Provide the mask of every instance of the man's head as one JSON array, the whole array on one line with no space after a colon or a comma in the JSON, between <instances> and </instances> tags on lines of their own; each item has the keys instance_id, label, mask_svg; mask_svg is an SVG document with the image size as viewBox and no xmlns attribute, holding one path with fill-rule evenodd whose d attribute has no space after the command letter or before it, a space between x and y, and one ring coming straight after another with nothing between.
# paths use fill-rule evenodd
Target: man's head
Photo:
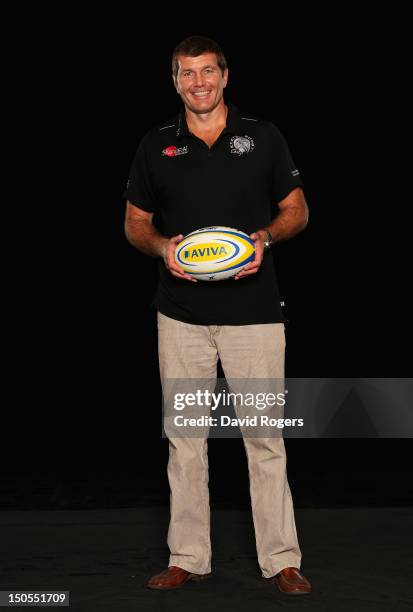
<instances>
[{"instance_id":1,"label":"man's head","mask_svg":"<svg viewBox=\"0 0 413 612\"><path fill-rule=\"evenodd\" d=\"M223 100L223 89L227 86L228 72L226 60L222 51L218 44L213 40L203 36L191 36L178 44L174 50L172 58L172 74L175 87L186 107L194 113L206 113L211 111Z\"/></svg>"}]
</instances>

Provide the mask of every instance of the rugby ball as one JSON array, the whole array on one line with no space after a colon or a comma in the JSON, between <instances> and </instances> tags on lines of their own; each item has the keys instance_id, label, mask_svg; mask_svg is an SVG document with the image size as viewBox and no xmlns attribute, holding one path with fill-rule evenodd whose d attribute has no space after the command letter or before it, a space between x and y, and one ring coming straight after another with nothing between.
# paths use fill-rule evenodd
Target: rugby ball
<instances>
[{"instance_id":1,"label":"rugby ball","mask_svg":"<svg viewBox=\"0 0 413 612\"><path fill-rule=\"evenodd\" d=\"M188 234L183 239L177 246L175 252L175 261L184 271L198 279L208 281L217 281L227 279L234 276L255 258L255 245L253 240L245 233L237 229L221 226L202 228Z\"/></svg>"}]
</instances>

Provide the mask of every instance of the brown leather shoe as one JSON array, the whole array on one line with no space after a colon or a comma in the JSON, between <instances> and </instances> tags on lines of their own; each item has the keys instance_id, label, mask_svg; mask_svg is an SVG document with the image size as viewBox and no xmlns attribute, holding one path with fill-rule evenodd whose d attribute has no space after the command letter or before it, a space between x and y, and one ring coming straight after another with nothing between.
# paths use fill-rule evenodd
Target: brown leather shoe
<instances>
[{"instance_id":1,"label":"brown leather shoe","mask_svg":"<svg viewBox=\"0 0 413 612\"><path fill-rule=\"evenodd\" d=\"M167 569L151 578L146 585L148 588L162 590L166 590L178 588L182 586L189 581L198 581L203 580L211 576L211 573L207 574L195 574L187 571L177 566L169 566Z\"/></svg>"},{"instance_id":2,"label":"brown leather shoe","mask_svg":"<svg viewBox=\"0 0 413 612\"><path fill-rule=\"evenodd\" d=\"M287 567L274 576L269 578L264 578L269 584L276 585L282 593L290 595L302 595L311 593L311 584L300 571L298 568L292 567Z\"/></svg>"}]
</instances>

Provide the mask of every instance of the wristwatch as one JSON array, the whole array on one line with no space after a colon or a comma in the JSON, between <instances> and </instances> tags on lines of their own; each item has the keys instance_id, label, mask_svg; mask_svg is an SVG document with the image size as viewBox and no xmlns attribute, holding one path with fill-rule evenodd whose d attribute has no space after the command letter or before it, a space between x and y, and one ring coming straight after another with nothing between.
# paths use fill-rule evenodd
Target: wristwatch
<instances>
[{"instance_id":1,"label":"wristwatch","mask_svg":"<svg viewBox=\"0 0 413 612\"><path fill-rule=\"evenodd\" d=\"M264 242L264 250L265 252L271 249L273 241L272 238L271 233L266 229L262 230L267 233L267 238Z\"/></svg>"}]
</instances>

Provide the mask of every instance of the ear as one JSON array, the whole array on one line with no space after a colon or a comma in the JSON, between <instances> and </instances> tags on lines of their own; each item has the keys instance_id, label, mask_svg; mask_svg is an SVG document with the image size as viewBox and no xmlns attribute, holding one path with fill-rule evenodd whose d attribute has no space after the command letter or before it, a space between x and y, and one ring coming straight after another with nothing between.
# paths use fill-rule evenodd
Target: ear
<instances>
[{"instance_id":1,"label":"ear","mask_svg":"<svg viewBox=\"0 0 413 612\"><path fill-rule=\"evenodd\" d=\"M228 82L228 79L229 71L227 67L224 71L223 78L224 82L223 87L225 88Z\"/></svg>"},{"instance_id":2,"label":"ear","mask_svg":"<svg viewBox=\"0 0 413 612\"><path fill-rule=\"evenodd\" d=\"M179 95L179 87L177 81L177 80L174 74L172 74L172 78L175 90L176 90Z\"/></svg>"}]
</instances>

